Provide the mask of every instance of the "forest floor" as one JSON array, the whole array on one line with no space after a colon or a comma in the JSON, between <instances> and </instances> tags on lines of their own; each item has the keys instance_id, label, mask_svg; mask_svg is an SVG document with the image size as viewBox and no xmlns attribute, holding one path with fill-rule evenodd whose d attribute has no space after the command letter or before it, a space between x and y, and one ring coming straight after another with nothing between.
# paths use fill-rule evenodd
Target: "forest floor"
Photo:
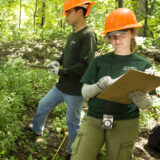
<instances>
[{"instance_id":1,"label":"forest floor","mask_svg":"<svg viewBox=\"0 0 160 160\"><path fill-rule=\"evenodd\" d=\"M61 138L59 138L58 134L52 131L52 121L54 121L54 120L51 113L48 118L46 124L44 132L44 136L42 136L37 138L33 138L31 134L27 132L24 132L25 142L28 137L29 144L28 142L26 148L19 148L19 153L16 154L16 157L20 160L28 160L29 155L32 153L32 158L35 160L45 160L44 157L48 160L65 160L65 157L68 153L67 147L68 143L68 138L67 136L59 151L57 154L56 159L53 159L65 136ZM134 151L133 158L135 160L160 160L160 153L149 148L147 144L148 142L148 137L151 130L156 124L155 120L150 122L150 127L145 129L140 132L138 139L134 147ZM26 112L28 116L25 125L28 126L30 125L34 116L36 112L37 111L33 108L29 107ZM100 153L98 156L97 160L104 160L104 156ZM34 146L34 150L32 152L32 150L33 146ZM33 145L32 146L32 142L35 144ZM30 145L30 149L28 148Z\"/></svg>"},{"instance_id":2,"label":"forest floor","mask_svg":"<svg viewBox=\"0 0 160 160\"><path fill-rule=\"evenodd\" d=\"M52 113L48 118L46 124L43 137L33 138L31 134L27 132L22 133L24 134L17 143L21 141L23 141L23 147L17 147L18 152L16 153L11 153L11 155L16 157L20 160L65 160L65 158L64 158L68 153L67 147L68 143L68 138L67 136L65 140L58 153L57 154L56 159L53 158L55 155L64 137L59 137L57 133L53 132L52 127L54 119ZM14 57L19 56L19 55L27 59L31 62L35 62L40 61L37 63L44 63L45 59L48 58L48 59L54 56L60 52L58 51L62 49L62 42L58 40L54 40L54 41L45 42L40 41L24 42L25 43L19 42L14 42L6 44L0 44L0 59L5 56L7 55L11 55ZM149 123L149 128L147 128L140 132L138 139L134 147L134 160L160 160L160 153L157 152L149 148L147 144L148 142L148 137L151 130L156 124L156 123L157 122L153 121ZM26 112L27 116L27 117L26 121L24 125L28 127L31 123L34 116L36 112L36 108L28 107L27 108ZM99 156L98 155L98 160L104 160L102 157L101 152ZM49 53L54 53L50 56Z\"/></svg>"}]
</instances>

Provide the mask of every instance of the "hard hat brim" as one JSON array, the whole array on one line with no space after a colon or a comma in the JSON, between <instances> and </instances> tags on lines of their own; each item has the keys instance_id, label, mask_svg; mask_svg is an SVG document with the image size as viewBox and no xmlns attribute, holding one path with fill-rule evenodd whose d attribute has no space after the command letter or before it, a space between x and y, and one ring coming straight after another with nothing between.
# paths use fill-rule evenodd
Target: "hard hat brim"
<instances>
[{"instance_id":1,"label":"hard hat brim","mask_svg":"<svg viewBox=\"0 0 160 160\"><path fill-rule=\"evenodd\" d=\"M113 34L119 33L122 34L127 32L129 30L117 30L119 31L115 31L107 33L106 37L107 36L108 37L112 35Z\"/></svg>"},{"instance_id":2,"label":"hard hat brim","mask_svg":"<svg viewBox=\"0 0 160 160\"><path fill-rule=\"evenodd\" d=\"M126 29L135 28L139 28L144 26L140 24L130 24L132 25L128 25L121 27L117 28L113 28L110 30L105 31L101 33L101 35L105 35L110 32L122 30Z\"/></svg>"}]
</instances>

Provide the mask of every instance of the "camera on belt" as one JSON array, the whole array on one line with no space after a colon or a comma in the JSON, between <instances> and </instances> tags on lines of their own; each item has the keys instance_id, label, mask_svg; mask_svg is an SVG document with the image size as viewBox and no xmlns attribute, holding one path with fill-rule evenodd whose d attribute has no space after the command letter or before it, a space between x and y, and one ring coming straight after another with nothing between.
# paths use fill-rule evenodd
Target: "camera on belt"
<instances>
[{"instance_id":1,"label":"camera on belt","mask_svg":"<svg viewBox=\"0 0 160 160\"><path fill-rule=\"evenodd\" d=\"M103 115L103 119L102 126L104 129L112 129L113 123L113 115Z\"/></svg>"}]
</instances>

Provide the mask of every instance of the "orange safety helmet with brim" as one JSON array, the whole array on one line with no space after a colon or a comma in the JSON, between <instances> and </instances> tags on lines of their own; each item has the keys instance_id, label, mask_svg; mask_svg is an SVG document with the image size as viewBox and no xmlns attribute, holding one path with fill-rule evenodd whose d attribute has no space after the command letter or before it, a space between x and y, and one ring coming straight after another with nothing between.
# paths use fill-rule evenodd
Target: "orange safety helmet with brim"
<instances>
[{"instance_id":1,"label":"orange safety helmet with brim","mask_svg":"<svg viewBox=\"0 0 160 160\"><path fill-rule=\"evenodd\" d=\"M138 25L136 18L136 16L133 11L127 8L120 8L118 9L117 9L112 12L106 17L105 26L105 30L102 34L102 35L106 35L110 32L118 31L127 29L132 28L139 28L143 26L139 24Z\"/></svg>"},{"instance_id":2,"label":"orange safety helmet with brim","mask_svg":"<svg viewBox=\"0 0 160 160\"><path fill-rule=\"evenodd\" d=\"M67 14L66 10L67 11L71 9L80 6L78 7L82 7L86 8L86 4L87 6L87 11L85 17L89 17L88 16L91 10L91 6L96 2L91 2L87 0L65 0L64 9L63 15L66 15Z\"/></svg>"}]
</instances>

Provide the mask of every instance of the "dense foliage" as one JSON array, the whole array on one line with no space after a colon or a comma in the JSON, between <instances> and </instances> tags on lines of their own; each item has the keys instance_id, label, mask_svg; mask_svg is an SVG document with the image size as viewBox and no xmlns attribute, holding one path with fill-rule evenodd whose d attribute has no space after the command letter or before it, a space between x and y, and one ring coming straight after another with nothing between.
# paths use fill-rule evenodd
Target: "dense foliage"
<instances>
[{"instance_id":1,"label":"dense foliage","mask_svg":"<svg viewBox=\"0 0 160 160\"><path fill-rule=\"evenodd\" d=\"M54 77L46 71L27 68L25 65L25 61L20 58L16 58L14 59L6 59L3 61L3 65L0 65L0 101L0 108L1 106L0 113L0 143L0 160L3 155L7 155L10 151L16 151L16 140L21 136L22 132L22 127L24 127L24 122L26 118L26 115L24 111L27 110L27 107L33 107L37 106L39 99L42 98L42 97L55 82L57 78Z\"/></svg>"},{"instance_id":2,"label":"dense foliage","mask_svg":"<svg viewBox=\"0 0 160 160\"><path fill-rule=\"evenodd\" d=\"M65 21L65 17L62 14L63 10L64 0L33 0L35 1L29 0L2 0L0 3L1 8L0 13L0 39L4 41L19 39L38 38L45 38L47 39L54 38L55 33L58 36L66 35L72 28L68 27ZM159 37L160 33L160 19L159 21L160 13L160 1L158 0L149 1L149 0L144 1L140 0L131 0L127 1L124 1L124 6L132 9L136 14L139 22L145 26L140 30L140 35L147 37L152 45L160 45L160 41ZM108 14L113 10L118 7L118 1L112 0L95 0L95 4L92 8L91 14L88 19L89 24L96 32L99 37L103 30L106 16ZM63 32L65 34L58 34Z\"/></svg>"}]
</instances>

